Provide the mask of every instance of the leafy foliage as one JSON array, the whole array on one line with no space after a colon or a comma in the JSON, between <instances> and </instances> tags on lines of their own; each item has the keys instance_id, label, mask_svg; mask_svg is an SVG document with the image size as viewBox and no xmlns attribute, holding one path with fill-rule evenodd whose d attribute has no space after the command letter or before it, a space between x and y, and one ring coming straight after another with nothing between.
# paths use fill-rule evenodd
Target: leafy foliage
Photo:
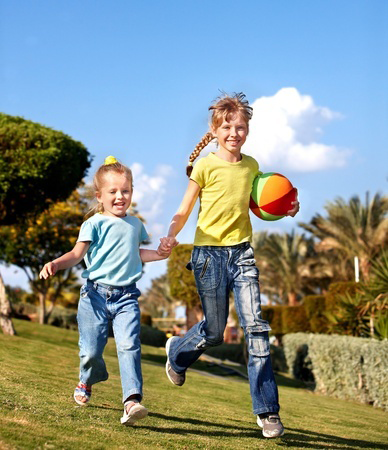
<instances>
[{"instance_id":1,"label":"leafy foliage","mask_svg":"<svg viewBox=\"0 0 388 450\"><path fill-rule=\"evenodd\" d=\"M74 140L63 133L24 119L0 113L0 223L7 225L24 220L27 214L36 215L42 212L53 202L65 200L78 185L86 174L91 162L88 151L83 144Z\"/></svg>"},{"instance_id":2,"label":"leafy foliage","mask_svg":"<svg viewBox=\"0 0 388 450\"><path fill-rule=\"evenodd\" d=\"M321 335L313 334L297 333L284 336L283 341L285 354L290 374L299 377L303 368L309 367L314 377L317 391L327 395L369 403L388 410L388 390L386 386L386 374L388 370L388 341L380 341L349 336Z\"/></svg>"},{"instance_id":3,"label":"leafy foliage","mask_svg":"<svg viewBox=\"0 0 388 450\"><path fill-rule=\"evenodd\" d=\"M313 293L313 287L309 285L308 270L309 272L308 262L314 252L312 239L306 239L304 235L300 235L292 231L291 233L277 234L255 233L253 240L253 245L257 258L257 262L260 272L261 289L264 294L277 303L283 303L291 305L297 305L297 300L307 293Z\"/></svg>"},{"instance_id":4,"label":"leafy foliage","mask_svg":"<svg viewBox=\"0 0 388 450\"><path fill-rule=\"evenodd\" d=\"M39 296L42 309L41 323L46 322L49 315L45 310L46 300L51 300L52 309L57 300L61 295L64 287L78 287L78 281L73 272L72 268L58 272L55 277L45 280L39 280L39 273L44 264L58 257L72 248L75 244L78 236L79 228L83 221L84 215L87 209L87 204L79 192L75 191L67 201L54 204L45 212L41 213L36 219L30 218L24 222L20 222L10 226L1 226L0 231L0 254L3 261L9 264L13 264L21 268L27 275L34 294Z\"/></svg>"},{"instance_id":5,"label":"leafy foliage","mask_svg":"<svg viewBox=\"0 0 388 450\"><path fill-rule=\"evenodd\" d=\"M180 300L190 307L196 306L199 302L199 298L195 282L194 276L192 271L187 270L186 265L190 261L193 245L189 244L181 244L173 249L173 251L168 261L168 279L170 286L170 293L175 299Z\"/></svg>"},{"instance_id":6,"label":"leafy foliage","mask_svg":"<svg viewBox=\"0 0 388 450\"><path fill-rule=\"evenodd\" d=\"M312 332L317 333L324 333L328 331L327 319L325 315L325 295L310 295L303 298L303 305L308 319L310 324L310 328Z\"/></svg>"},{"instance_id":7,"label":"leafy foliage","mask_svg":"<svg viewBox=\"0 0 388 450\"><path fill-rule=\"evenodd\" d=\"M325 208L328 214L326 218L318 214L313 217L309 224L299 223L301 227L308 231L318 240L316 248L319 253L329 255L336 269L334 273L338 273L342 280L348 280L353 278L353 261L355 256L359 257L361 273L364 281L368 280L371 261L388 245L388 198L377 193L371 200L367 192L364 205L358 196L352 197L348 203L340 197L333 202L328 202Z\"/></svg>"},{"instance_id":8,"label":"leafy foliage","mask_svg":"<svg viewBox=\"0 0 388 450\"><path fill-rule=\"evenodd\" d=\"M151 287L142 295L141 300L141 304L142 310L146 311L153 317L164 317L166 312L168 316L172 316L173 310L176 303L170 292L170 285L167 278L167 274L163 274L163 275L152 280Z\"/></svg>"}]
</instances>

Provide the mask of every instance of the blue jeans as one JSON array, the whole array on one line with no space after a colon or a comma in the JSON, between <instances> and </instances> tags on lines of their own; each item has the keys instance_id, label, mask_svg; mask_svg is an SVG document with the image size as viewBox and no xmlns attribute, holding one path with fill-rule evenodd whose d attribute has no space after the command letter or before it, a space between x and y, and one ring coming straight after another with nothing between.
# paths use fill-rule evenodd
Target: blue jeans
<instances>
[{"instance_id":1,"label":"blue jeans","mask_svg":"<svg viewBox=\"0 0 388 450\"><path fill-rule=\"evenodd\" d=\"M79 331L80 382L91 385L108 379L108 372L102 355L108 339L109 322L112 322L118 357L124 402L131 395L138 395L140 401L142 397L141 351L140 342L140 312L138 302L140 292L134 283L124 287L114 287L98 284L89 280L81 287L77 318Z\"/></svg>"},{"instance_id":2,"label":"blue jeans","mask_svg":"<svg viewBox=\"0 0 388 450\"><path fill-rule=\"evenodd\" d=\"M223 340L223 335L229 311L229 294L232 289L234 294L235 306L240 324L244 331L249 353L248 370L249 382L254 414L279 411L278 392L271 365L268 332L270 328L268 322L262 319L258 277L259 273L255 264L254 253L249 243L245 243L229 247L207 246L194 247L191 260L197 287L204 313L204 319L191 328L183 338L171 340L169 356L171 366L175 372L181 373L194 363L207 348L221 344Z\"/></svg>"}]
</instances>

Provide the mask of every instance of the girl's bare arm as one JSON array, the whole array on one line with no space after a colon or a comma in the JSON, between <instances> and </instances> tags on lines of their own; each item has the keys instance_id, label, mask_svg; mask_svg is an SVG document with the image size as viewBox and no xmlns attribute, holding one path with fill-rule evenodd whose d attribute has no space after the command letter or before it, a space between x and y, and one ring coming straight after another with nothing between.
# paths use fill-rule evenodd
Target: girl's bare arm
<instances>
[{"instance_id":1,"label":"girl's bare arm","mask_svg":"<svg viewBox=\"0 0 388 450\"><path fill-rule=\"evenodd\" d=\"M162 260L167 258L171 252L172 251L164 252L158 252L157 250L145 249L140 249L140 257L143 263Z\"/></svg>"},{"instance_id":2,"label":"girl's bare arm","mask_svg":"<svg viewBox=\"0 0 388 450\"><path fill-rule=\"evenodd\" d=\"M198 197L201 189L199 185L194 181L190 180L186 191L181 204L178 210L172 219L169 229L167 238L172 242L184 226L187 220L190 215Z\"/></svg>"},{"instance_id":3,"label":"girl's bare arm","mask_svg":"<svg viewBox=\"0 0 388 450\"><path fill-rule=\"evenodd\" d=\"M85 242L77 242L73 249L56 259L44 265L44 266L40 273L39 278L47 279L48 278L55 275L58 270L63 270L72 267L76 265L82 260L86 253L90 245L89 241Z\"/></svg>"}]
</instances>

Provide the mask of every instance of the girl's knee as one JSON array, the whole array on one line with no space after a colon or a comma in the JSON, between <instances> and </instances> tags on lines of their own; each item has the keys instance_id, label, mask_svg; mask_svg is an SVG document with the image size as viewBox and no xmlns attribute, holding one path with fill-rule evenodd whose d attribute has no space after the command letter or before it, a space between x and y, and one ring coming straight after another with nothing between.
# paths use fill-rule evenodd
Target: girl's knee
<instances>
[{"instance_id":1,"label":"girl's knee","mask_svg":"<svg viewBox=\"0 0 388 450\"><path fill-rule=\"evenodd\" d=\"M205 349L221 345L223 342L223 335L219 337L207 337L202 339L197 345L197 349Z\"/></svg>"}]
</instances>

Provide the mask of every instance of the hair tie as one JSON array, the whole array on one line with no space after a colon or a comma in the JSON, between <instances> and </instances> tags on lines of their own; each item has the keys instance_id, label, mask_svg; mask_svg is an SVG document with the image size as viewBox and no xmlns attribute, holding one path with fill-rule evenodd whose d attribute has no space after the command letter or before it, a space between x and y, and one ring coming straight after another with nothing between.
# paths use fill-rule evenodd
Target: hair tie
<instances>
[{"instance_id":1,"label":"hair tie","mask_svg":"<svg viewBox=\"0 0 388 450\"><path fill-rule=\"evenodd\" d=\"M105 158L104 165L109 165L117 163L119 161L113 156L109 156Z\"/></svg>"},{"instance_id":2,"label":"hair tie","mask_svg":"<svg viewBox=\"0 0 388 450\"><path fill-rule=\"evenodd\" d=\"M188 166L193 166L193 162L191 161L189 161L188 164Z\"/></svg>"}]
</instances>

